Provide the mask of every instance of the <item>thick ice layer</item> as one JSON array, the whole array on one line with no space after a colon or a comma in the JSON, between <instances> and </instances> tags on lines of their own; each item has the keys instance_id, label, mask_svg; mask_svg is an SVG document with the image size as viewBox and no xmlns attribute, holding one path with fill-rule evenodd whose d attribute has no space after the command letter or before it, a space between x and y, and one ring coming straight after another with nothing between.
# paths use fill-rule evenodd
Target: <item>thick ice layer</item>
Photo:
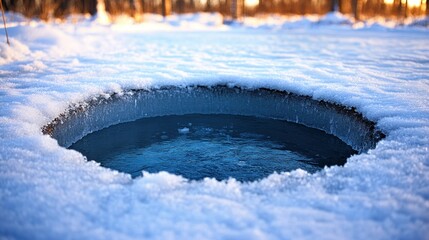
<instances>
[{"instance_id":1,"label":"thick ice layer","mask_svg":"<svg viewBox=\"0 0 429 240\"><path fill-rule=\"evenodd\" d=\"M338 137L359 152L374 148L376 143L380 138L382 134L375 131L373 124L355 112L336 105L314 100L308 97L299 96L285 92L273 91L265 89L248 90L239 88L229 88L225 86L214 86L209 88L205 87L192 87L184 88L170 87L147 91L129 91L126 95L116 96L108 99L100 98L84 104L87 108L77 107L45 128L46 132L51 134L58 141L61 146L68 147L87 134L118 123L127 122L146 117L192 114L225 114L271 118L291 121L322 130Z\"/></svg>"}]
</instances>

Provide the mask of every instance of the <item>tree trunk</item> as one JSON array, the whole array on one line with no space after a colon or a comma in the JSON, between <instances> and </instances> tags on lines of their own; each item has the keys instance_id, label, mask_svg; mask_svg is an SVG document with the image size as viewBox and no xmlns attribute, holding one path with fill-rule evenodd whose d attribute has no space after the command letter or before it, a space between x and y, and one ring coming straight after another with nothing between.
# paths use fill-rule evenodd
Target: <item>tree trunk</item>
<instances>
[{"instance_id":1,"label":"tree trunk","mask_svg":"<svg viewBox=\"0 0 429 240\"><path fill-rule=\"evenodd\" d=\"M406 0L405 3L404 14L404 18L407 18L408 16L408 0Z\"/></svg>"},{"instance_id":2,"label":"tree trunk","mask_svg":"<svg viewBox=\"0 0 429 240\"><path fill-rule=\"evenodd\" d=\"M205 11L210 12L212 12L211 0L206 0L206 4Z\"/></svg>"},{"instance_id":3,"label":"tree trunk","mask_svg":"<svg viewBox=\"0 0 429 240\"><path fill-rule=\"evenodd\" d=\"M142 2L139 1L141 0L132 0L132 2L134 13L134 18L136 22L142 22L143 20L143 6Z\"/></svg>"},{"instance_id":4,"label":"tree trunk","mask_svg":"<svg viewBox=\"0 0 429 240\"><path fill-rule=\"evenodd\" d=\"M339 7L339 0L331 0L331 6L330 11L333 12L338 12L340 8Z\"/></svg>"},{"instance_id":5,"label":"tree trunk","mask_svg":"<svg viewBox=\"0 0 429 240\"><path fill-rule=\"evenodd\" d=\"M189 7L191 12L195 12L195 1L194 0L190 0Z\"/></svg>"},{"instance_id":6,"label":"tree trunk","mask_svg":"<svg viewBox=\"0 0 429 240\"><path fill-rule=\"evenodd\" d=\"M163 17L165 17L171 14L171 0L162 0L162 13Z\"/></svg>"},{"instance_id":7,"label":"tree trunk","mask_svg":"<svg viewBox=\"0 0 429 240\"><path fill-rule=\"evenodd\" d=\"M356 21L360 21L361 19L361 14L362 4L361 0L352 0L352 11Z\"/></svg>"},{"instance_id":8,"label":"tree trunk","mask_svg":"<svg viewBox=\"0 0 429 240\"><path fill-rule=\"evenodd\" d=\"M259 0L258 9L259 12L264 12L265 10L265 1L263 0Z\"/></svg>"},{"instance_id":9,"label":"tree trunk","mask_svg":"<svg viewBox=\"0 0 429 240\"><path fill-rule=\"evenodd\" d=\"M286 8L287 4L286 4L285 0L281 0L280 3L280 13L282 14L286 13Z\"/></svg>"},{"instance_id":10,"label":"tree trunk","mask_svg":"<svg viewBox=\"0 0 429 240\"><path fill-rule=\"evenodd\" d=\"M426 0L426 15L429 16L429 0Z\"/></svg>"},{"instance_id":11,"label":"tree trunk","mask_svg":"<svg viewBox=\"0 0 429 240\"><path fill-rule=\"evenodd\" d=\"M185 1L183 0L177 0L176 3L175 8L175 12L181 14L185 12Z\"/></svg>"},{"instance_id":12,"label":"tree trunk","mask_svg":"<svg viewBox=\"0 0 429 240\"><path fill-rule=\"evenodd\" d=\"M231 14L233 19L238 19L240 17L240 13L239 0L232 0L231 5Z\"/></svg>"}]
</instances>

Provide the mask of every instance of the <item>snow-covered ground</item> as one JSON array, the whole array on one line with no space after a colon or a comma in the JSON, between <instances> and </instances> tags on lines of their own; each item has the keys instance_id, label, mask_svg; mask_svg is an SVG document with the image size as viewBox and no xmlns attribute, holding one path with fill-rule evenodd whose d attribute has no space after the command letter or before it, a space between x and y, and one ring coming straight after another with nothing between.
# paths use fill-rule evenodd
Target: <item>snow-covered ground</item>
<instances>
[{"instance_id":1,"label":"snow-covered ground","mask_svg":"<svg viewBox=\"0 0 429 240\"><path fill-rule=\"evenodd\" d=\"M262 24L249 20L242 26L223 26L215 14L170 18L166 23L154 16L151 21L140 24L122 23L105 25L90 20L77 24L48 24L16 18L10 25L11 48L0 42L0 238L49 239L67 238L124 239L132 238L183 239L294 239L298 238L343 239L426 239L429 234L429 32L426 28L412 27L389 28L368 23L354 24L338 16L328 16L320 21L301 20L279 24ZM232 179L220 182L213 179L190 181L167 173L147 174L132 181L130 176L105 169L92 162L87 162L80 153L59 147L55 140L41 133L41 128L72 105L92 97L133 88L147 88L169 85L187 86L191 84L211 85L226 84L252 88L263 87L289 91L354 107L388 135L374 150L349 158L345 167L331 167L315 174L309 174L301 170L285 173L276 173L258 182L240 183ZM5 39L2 29L0 39Z\"/></svg>"}]
</instances>

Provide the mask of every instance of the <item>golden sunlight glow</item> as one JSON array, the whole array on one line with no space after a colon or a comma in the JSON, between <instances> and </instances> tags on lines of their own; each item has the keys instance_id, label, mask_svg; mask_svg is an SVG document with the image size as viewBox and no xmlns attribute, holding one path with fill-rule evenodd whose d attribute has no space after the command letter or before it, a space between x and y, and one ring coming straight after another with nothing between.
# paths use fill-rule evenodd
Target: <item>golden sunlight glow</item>
<instances>
[{"instance_id":1,"label":"golden sunlight glow","mask_svg":"<svg viewBox=\"0 0 429 240\"><path fill-rule=\"evenodd\" d=\"M245 5L249 7L254 7L258 5L259 4L259 0L245 0Z\"/></svg>"},{"instance_id":2,"label":"golden sunlight glow","mask_svg":"<svg viewBox=\"0 0 429 240\"><path fill-rule=\"evenodd\" d=\"M421 0L408 0L408 7L417 7L421 6ZM384 3L387 4L393 4L394 2L394 0L384 0ZM407 0L401 0L402 5L407 3Z\"/></svg>"},{"instance_id":3,"label":"golden sunlight glow","mask_svg":"<svg viewBox=\"0 0 429 240\"><path fill-rule=\"evenodd\" d=\"M419 0L408 0L408 7L417 7L421 5L421 1ZM403 3L404 5L406 2L406 0L401 0Z\"/></svg>"},{"instance_id":4,"label":"golden sunlight glow","mask_svg":"<svg viewBox=\"0 0 429 240\"><path fill-rule=\"evenodd\" d=\"M421 4L421 0L408 0L408 6L411 7L419 7Z\"/></svg>"}]
</instances>

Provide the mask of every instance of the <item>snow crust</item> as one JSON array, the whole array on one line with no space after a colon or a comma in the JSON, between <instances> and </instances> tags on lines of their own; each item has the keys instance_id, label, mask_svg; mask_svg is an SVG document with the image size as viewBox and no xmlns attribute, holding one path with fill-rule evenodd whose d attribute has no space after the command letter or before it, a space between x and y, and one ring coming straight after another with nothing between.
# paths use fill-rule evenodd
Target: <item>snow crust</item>
<instances>
[{"instance_id":1,"label":"snow crust","mask_svg":"<svg viewBox=\"0 0 429 240\"><path fill-rule=\"evenodd\" d=\"M346 239L426 239L429 234L429 36L427 29L410 27L392 28L380 27L356 29L340 24L313 24L294 28L267 26L252 29L248 26L229 26L200 23L195 16L193 24L172 24L165 22L139 24L113 24L103 25L90 21L77 24L46 24L38 21L12 22L8 30L12 39L10 47L0 43L0 238L56 239L60 238L131 239L139 238L200 239L226 238L243 239L295 239L299 238ZM332 167L315 174L299 170L288 173L275 173L258 182L240 183L232 179L220 182L213 179L191 181L167 173L147 174L133 182L129 175L102 168L96 163L87 161L80 153L60 147L55 140L41 133L41 127L75 104L108 93L124 94L126 89L146 89L168 85L185 86L193 84L208 85L225 84L250 88L263 87L293 92L354 107L370 120L375 121L387 137L368 153L352 156L344 167ZM0 39L5 39L1 30Z\"/></svg>"}]
</instances>

